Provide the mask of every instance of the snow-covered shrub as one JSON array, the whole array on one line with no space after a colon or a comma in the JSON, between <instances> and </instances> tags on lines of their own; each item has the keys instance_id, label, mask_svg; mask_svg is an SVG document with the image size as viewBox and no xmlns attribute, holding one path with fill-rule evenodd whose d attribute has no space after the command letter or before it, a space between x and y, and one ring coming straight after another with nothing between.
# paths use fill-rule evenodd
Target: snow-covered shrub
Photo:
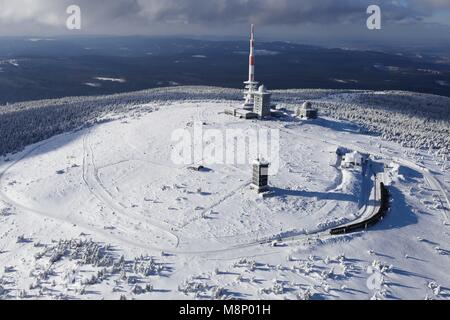
<instances>
[{"instance_id":1,"label":"snow-covered shrub","mask_svg":"<svg viewBox=\"0 0 450 320\"><path fill-rule=\"evenodd\" d=\"M208 285L198 281L190 280L186 280L185 282L178 286L178 291L183 293L186 295L193 294L197 294L207 292L210 288Z\"/></svg>"},{"instance_id":2,"label":"snow-covered shrub","mask_svg":"<svg viewBox=\"0 0 450 320\"><path fill-rule=\"evenodd\" d=\"M283 283L275 279L271 282L273 282L273 286L268 288L263 288L259 290L259 293L262 294L272 294L279 295L284 294L286 289L285 288Z\"/></svg>"},{"instance_id":3,"label":"snow-covered shrub","mask_svg":"<svg viewBox=\"0 0 450 320\"><path fill-rule=\"evenodd\" d=\"M52 263L56 263L65 257L75 260L82 265L92 265L98 267L111 267L114 263L114 258L110 252L108 245L99 244L90 240L71 239L73 240L61 240L54 246L47 247L40 256L44 256L49 257L49 261Z\"/></svg>"},{"instance_id":4,"label":"snow-covered shrub","mask_svg":"<svg viewBox=\"0 0 450 320\"><path fill-rule=\"evenodd\" d=\"M224 298L226 294L226 290L222 287L218 286L213 289L212 294L213 299L219 300Z\"/></svg>"},{"instance_id":5,"label":"snow-covered shrub","mask_svg":"<svg viewBox=\"0 0 450 320\"><path fill-rule=\"evenodd\" d=\"M323 270L321 273L322 280L323 278L324 280L329 278L333 278L334 276L334 268L332 268L328 270Z\"/></svg>"},{"instance_id":6,"label":"snow-covered shrub","mask_svg":"<svg viewBox=\"0 0 450 320\"><path fill-rule=\"evenodd\" d=\"M138 295L146 293L146 290L140 286L136 284L136 285L133 286L132 290L131 290L133 294Z\"/></svg>"},{"instance_id":7,"label":"snow-covered shrub","mask_svg":"<svg viewBox=\"0 0 450 320\"><path fill-rule=\"evenodd\" d=\"M392 271L394 267L392 266L394 265L389 265L381 262L378 260L374 260L369 268L369 269L372 268L380 272L381 274L385 274Z\"/></svg>"},{"instance_id":8,"label":"snow-covered shrub","mask_svg":"<svg viewBox=\"0 0 450 320\"><path fill-rule=\"evenodd\" d=\"M4 266L4 273L11 273L15 271L15 268L12 266Z\"/></svg>"},{"instance_id":9,"label":"snow-covered shrub","mask_svg":"<svg viewBox=\"0 0 450 320\"><path fill-rule=\"evenodd\" d=\"M285 291L284 285L281 283L275 283L272 289L272 292L277 295L280 295L284 293Z\"/></svg>"},{"instance_id":10,"label":"snow-covered shrub","mask_svg":"<svg viewBox=\"0 0 450 320\"><path fill-rule=\"evenodd\" d=\"M303 261L305 262L300 262L296 268L297 272L302 274L307 275L314 271L314 265L312 262L308 261Z\"/></svg>"},{"instance_id":11,"label":"snow-covered shrub","mask_svg":"<svg viewBox=\"0 0 450 320\"><path fill-rule=\"evenodd\" d=\"M154 288L153 285L149 284L146 284L145 289L146 293L147 291L148 293L153 292Z\"/></svg>"},{"instance_id":12,"label":"snow-covered shrub","mask_svg":"<svg viewBox=\"0 0 450 320\"><path fill-rule=\"evenodd\" d=\"M428 283L427 287L432 290L434 296L439 297L441 293L441 285L440 285L433 281L432 281Z\"/></svg>"},{"instance_id":13,"label":"snow-covered shrub","mask_svg":"<svg viewBox=\"0 0 450 320\"><path fill-rule=\"evenodd\" d=\"M18 298L21 299L26 299L27 297L27 292L24 290L20 290L18 293Z\"/></svg>"},{"instance_id":14,"label":"snow-covered shrub","mask_svg":"<svg viewBox=\"0 0 450 320\"><path fill-rule=\"evenodd\" d=\"M250 271L254 271L256 268L256 262L253 260L252 260L244 258L241 259L235 263L233 265L234 268L246 268Z\"/></svg>"},{"instance_id":15,"label":"snow-covered shrub","mask_svg":"<svg viewBox=\"0 0 450 320\"><path fill-rule=\"evenodd\" d=\"M136 258L133 263L133 267L132 268L134 273L139 274L145 277L154 275L158 275L165 270L164 266L162 264L156 263L152 257L148 256L144 257L144 256L139 257L141 258Z\"/></svg>"},{"instance_id":16,"label":"snow-covered shrub","mask_svg":"<svg viewBox=\"0 0 450 320\"><path fill-rule=\"evenodd\" d=\"M3 207L5 208L0 208L0 216L5 216L3 217L11 216L13 213L13 209L9 207Z\"/></svg>"},{"instance_id":17,"label":"snow-covered shrub","mask_svg":"<svg viewBox=\"0 0 450 320\"><path fill-rule=\"evenodd\" d=\"M26 235L19 235L17 238L16 243L27 243L28 241L28 239L24 236Z\"/></svg>"},{"instance_id":18,"label":"snow-covered shrub","mask_svg":"<svg viewBox=\"0 0 450 320\"><path fill-rule=\"evenodd\" d=\"M311 300L313 296L312 291L311 289L308 289L304 290L300 290L300 291L297 295L297 299L300 300Z\"/></svg>"},{"instance_id":19,"label":"snow-covered shrub","mask_svg":"<svg viewBox=\"0 0 450 320\"><path fill-rule=\"evenodd\" d=\"M99 283L99 281L97 277L98 276L92 275L88 278L83 280L82 283L84 285L94 285L98 283Z\"/></svg>"}]
</instances>

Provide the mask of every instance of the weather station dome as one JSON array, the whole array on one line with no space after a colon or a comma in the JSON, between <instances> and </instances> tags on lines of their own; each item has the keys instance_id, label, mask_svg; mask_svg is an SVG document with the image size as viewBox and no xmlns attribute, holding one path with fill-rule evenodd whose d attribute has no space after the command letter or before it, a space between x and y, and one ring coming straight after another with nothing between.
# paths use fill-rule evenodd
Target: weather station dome
<instances>
[{"instance_id":1,"label":"weather station dome","mask_svg":"<svg viewBox=\"0 0 450 320\"><path fill-rule=\"evenodd\" d=\"M309 101L305 101L307 102L304 102L302 107L305 109L311 109L312 107L312 103Z\"/></svg>"},{"instance_id":2,"label":"weather station dome","mask_svg":"<svg viewBox=\"0 0 450 320\"><path fill-rule=\"evenodd\" d=\"M302 105L297 108L296 115L301 118L306 119L316 119L318 116L318 110L314 108L313 109L313 104L309 101L305 101Z\"/></svg>"}]
</instances>

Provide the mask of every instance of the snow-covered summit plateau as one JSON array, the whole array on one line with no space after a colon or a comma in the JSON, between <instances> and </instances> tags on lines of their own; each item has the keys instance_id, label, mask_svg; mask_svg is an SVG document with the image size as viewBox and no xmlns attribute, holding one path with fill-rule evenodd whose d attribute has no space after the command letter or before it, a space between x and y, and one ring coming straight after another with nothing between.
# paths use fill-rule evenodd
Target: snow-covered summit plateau
<instances>
[{"instance_id":1,"label":"snow-covered summit plateau","mask_svg":"<svg viewBox=\"0 0 450 320\"><path fill-rule=\"evenodd\" d=\"M158 89L108 96L47 100L0 106L0 197L0 299L372 299L450 299L450 201L450 98L402 92L343 91L333 90L297 90L275 91L273 97L280 111L278 117L265 121L237 119L222 112L227 108L238 105L242 96L239 90L205 87L179 87ZM210 164L200 171L172 162L174 143L172 133L178 129L191 130L198 122L205 130L248 129L279 130L279 171L269 178L272 191L263 197L251 189L252 165ZM382 221L366 230L344 235L330 235L330 229L369 219L380 209L380 181L387 186L390 196L390 209ZM294 117L294 109L308 100L319 110L319 119L301 120ZM369 157L362 165L351 165L341 150Z\"/></svg>"}]
</instances>

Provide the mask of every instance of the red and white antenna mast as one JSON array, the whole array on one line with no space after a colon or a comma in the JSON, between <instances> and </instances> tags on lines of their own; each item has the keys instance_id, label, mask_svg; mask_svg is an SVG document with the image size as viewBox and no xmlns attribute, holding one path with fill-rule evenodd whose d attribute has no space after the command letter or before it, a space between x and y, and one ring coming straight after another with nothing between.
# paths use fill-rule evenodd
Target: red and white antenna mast
<instances>
[{"instance_id":1,"label":"red and white antenna mast","mask_svg":"<svg viewBox=\"0 0 450 320\"><path fill-rule=\"evenodd\" d=\"M251 26L250 51L249 60L249 82L254 82L255 80L255 61L254 50L255 46L254 39L254 31L255 29L253 23Z\"/></svg>"},{"instance_id":2,"label":"red and white antenna mast","mask_svg":"<svg viewBox=\"0 0 450 320\"><path fill-rule=\"evenodd\" d=\"M249 65L249 77L248 81L244 82L245 86L245 90L244 94L245 102L244 107L253 108L254 100L254 92L257 91L258 84L255 80L255 41L254 34L255 28L252 23L251 28L250 44Z\"/></svg>"}]
</instances>

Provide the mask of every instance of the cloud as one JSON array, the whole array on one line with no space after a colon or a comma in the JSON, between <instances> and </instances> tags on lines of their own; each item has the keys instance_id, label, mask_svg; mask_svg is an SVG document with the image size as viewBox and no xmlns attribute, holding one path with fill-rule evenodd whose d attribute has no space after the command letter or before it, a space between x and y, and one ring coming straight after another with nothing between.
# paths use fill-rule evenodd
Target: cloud
<instances>
[{"instance_id":1,"label":"cloud","mask_svg":"<svg viewBox=\"0 0 450 320\"><path fill-rule=\"evenodd\" d=\"M296 26L308 24L329 24L333 25L359 23L367 18L365 10L371 4L381 5L384 21L390 24L416 22L432 17L436 12L450 11L450 1L446 0L293 0L110 0L106 1L94 0L0 0L0 24L2 30L9 30L4 26L9 26L10 31L20 30L21 26L32 26L46 30L63 30L67 16L65 10L69 5L76 4L81 7L83 15L83 24L86 32L91 33L113 31L121 28L132 32L141 33L155 24L184 25L191 25L202 26L207 30L209 26L227 26L252 22L264 25L275 26Z\"/></svg>"},{"instance_id":2,"label":"cloud","mask_svg":"<svg viewBox=\"0 0 450 320\"><path fill-rule=\"evenodd\" d=\"M0 0L0 22L3 24L10 24L11 26L26 21L33 21L38 24L48 25L52 25L56 26L58 22L58 10L54 10L54 7L49 8L49 1L45 1L45 5L43 7L39 1L27 0L9 1L11 0Z\"/></svg>"}]
</instances>

